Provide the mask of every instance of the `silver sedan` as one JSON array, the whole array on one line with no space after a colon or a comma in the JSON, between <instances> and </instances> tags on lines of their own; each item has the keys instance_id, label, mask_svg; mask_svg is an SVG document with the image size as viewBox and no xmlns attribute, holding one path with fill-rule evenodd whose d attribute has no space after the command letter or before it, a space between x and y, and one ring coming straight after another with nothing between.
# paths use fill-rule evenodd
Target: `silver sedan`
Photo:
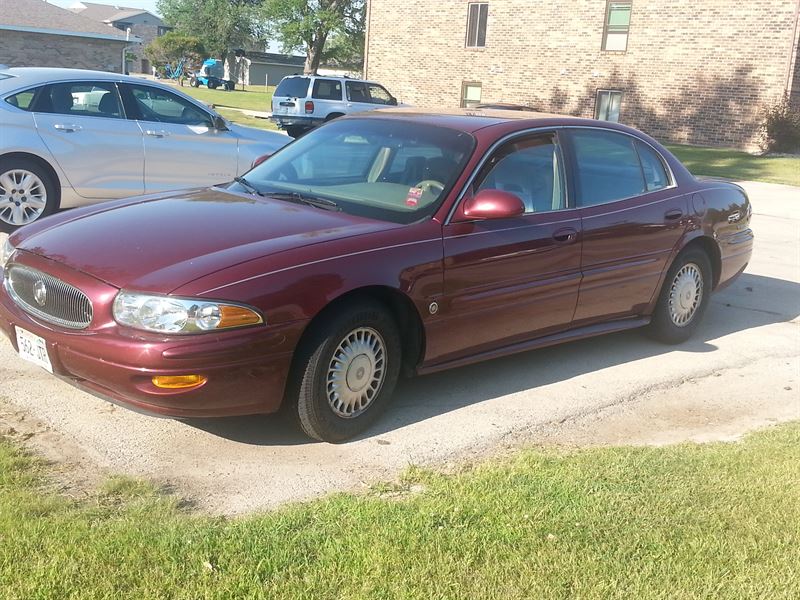
<instances>
[{"instance_id":1,"label":"silver sedan","mask_svg":"<svg viewBox=\"0 0 800 600\"><path fill-rule=\"evenodd\" d=\"M171 87L119 74L56 68L0 68L0 230L9 232L57 210L106 200L228 181L250 169L254 161L274 152L292 139L283 134L239 126L229 122L208 107Z\"/></svg>"}]
</instances>

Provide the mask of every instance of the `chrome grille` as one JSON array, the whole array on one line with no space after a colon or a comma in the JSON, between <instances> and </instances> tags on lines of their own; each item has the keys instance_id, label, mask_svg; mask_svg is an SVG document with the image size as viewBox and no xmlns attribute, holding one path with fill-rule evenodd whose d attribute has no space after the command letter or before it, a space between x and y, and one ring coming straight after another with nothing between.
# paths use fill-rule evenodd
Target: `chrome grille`
<instances>
[{"instance_id":1,"label":"chrome grille","mask_svg":"<svg viewBox=\"0 0 800 600\"><path fill-rule=\"evenodd\" d=\"M26 312L47 322L70 329L85 329L91 323L93 315L92 303L87 296L78 289L50 275L34 269L18 265L11 265L5 272L5 287L16 304Z\"/></svg>"}]
</instances>

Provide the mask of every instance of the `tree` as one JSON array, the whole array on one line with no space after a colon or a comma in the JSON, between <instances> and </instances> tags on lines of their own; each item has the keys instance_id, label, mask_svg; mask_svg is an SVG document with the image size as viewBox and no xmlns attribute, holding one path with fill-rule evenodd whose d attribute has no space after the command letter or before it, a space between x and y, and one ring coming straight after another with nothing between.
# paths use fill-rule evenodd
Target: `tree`
<instances>
[{"instance_id":1,"label":"tree","mask_svg":"<svg viewBox=\"0 0 800 600\"><path fill-rule=\"evenodd\" d=\"M229 50L252 47L256 43L263 40L263 25L258 10L262 0L158 0L157 6L166 23L174 27L177 32L195 37L200 40L205 50L216 58L224 60Z\"/></svg>"},{"instance_id":2,"label":"tree","mask_svg":"<svg viewBox=\"0 0 800 600\"><path fill-rule=\"evenodd\" d=\"M199 63L205 54L205 50L201 41L196 37L187 35L178 31L170 31L164 35L156 38L144 48L144 55L155 65L162 65L175 62L185 58L191 63Z\"/></svg>"},{"instance_id":3,"label":"tree","mask_svg":"<svg viewBox=\"0 0 800 600\"><path fill-rule=\"evenodd\" d=\"M267 30L281 42L284 52L302 50L306 51L305 74L316 74L322 60L334 56L343 63L363 54L363 37L365 18L365 0L263 0L261 13L265 19Z\"/></svg>"}]
</instances>

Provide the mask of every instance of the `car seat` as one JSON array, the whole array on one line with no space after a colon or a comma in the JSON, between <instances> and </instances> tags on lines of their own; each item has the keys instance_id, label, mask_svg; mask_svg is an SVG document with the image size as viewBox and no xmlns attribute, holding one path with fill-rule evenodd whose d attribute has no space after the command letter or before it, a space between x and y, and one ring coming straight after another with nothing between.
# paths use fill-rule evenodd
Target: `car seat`
<instances>
[{"instance_id":1,"label":"car seat","mask_svg":"<svg viewBox=\"0 0 800 600\"><path fill-rule=\"evenodd\" d=\"M109 92L103 95L98 105L98 111L105 116L112 117L120 117L120 112L119 103L115 94Z\"/></svg>"},{"instance_id":2,"label":"car seat","mask_svg":"<svg viewBox=\"0 0 800 600\"><path fill-rule=\"evenodd\" d=\"M67 86L54 86L51 90L50 97L52 110L49 112L60 113L69 113L74 105L74 99L70 90Z\"/></svg>"}]
</instances>

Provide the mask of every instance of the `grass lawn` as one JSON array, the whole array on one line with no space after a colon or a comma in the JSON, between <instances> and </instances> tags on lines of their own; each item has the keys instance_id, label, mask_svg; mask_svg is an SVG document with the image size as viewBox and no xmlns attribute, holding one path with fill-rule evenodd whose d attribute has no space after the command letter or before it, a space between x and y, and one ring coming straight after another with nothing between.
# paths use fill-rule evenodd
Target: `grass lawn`
<instances>
[{"instance_id":1,"label":"grass lawn","mask_svg":"<svg viewBox=\"0 0 800 600\"><path fill-rule=\"evenodd\" d=\"M340 495L258 516L232 520L200 516L182 511L175 500L158 494L144 484L116 478L91 500L71 501L48 489L43 466L8 443L0 441L0 598L334 598L525 598L798 598L800 589L800 423L760 432L740 443L652 448L612 448L577 451L531 450L451 476L411 468L400 484L380 487L363 496Z\"/></svg>"},{"instance_id":2,"label":"grass lawn","mask_svg":"<svg viewBox=\"0 0 800 600\"><path fill-rule=\"evenodd\" d=\"M760 181L800 186L800 156L757 156L733 150L677 145L667 146L685 165L693 174L698 175L715 176L738 180Z\"/></svg>"},{"instance_id":3,"label":"grass lawn","mask_svg":"<svg viewBox=\"0 0 800 600\"><path fill-rule=\"evenodd\" d=\"M237 110L221 108L215 109L224 117L229 120L240 125L262 129L274 130L278 130L277 126L270 120L251 116Z\"/></svg>"},{"instance_id":4,"label":"grass lawn","mask_svg":"<svg viewBox=\"0 0 800 600\"><path fill-rule=\"evenodd\" d=\"M205 87L194 88L186 84L180 90L198 100L207 104L213 104L218 107L239 108L267 112L271 111L271 99L275 86L249 86L243 91L238 86L236 91L211 90Z\"/></svg>"}]
</instances>

